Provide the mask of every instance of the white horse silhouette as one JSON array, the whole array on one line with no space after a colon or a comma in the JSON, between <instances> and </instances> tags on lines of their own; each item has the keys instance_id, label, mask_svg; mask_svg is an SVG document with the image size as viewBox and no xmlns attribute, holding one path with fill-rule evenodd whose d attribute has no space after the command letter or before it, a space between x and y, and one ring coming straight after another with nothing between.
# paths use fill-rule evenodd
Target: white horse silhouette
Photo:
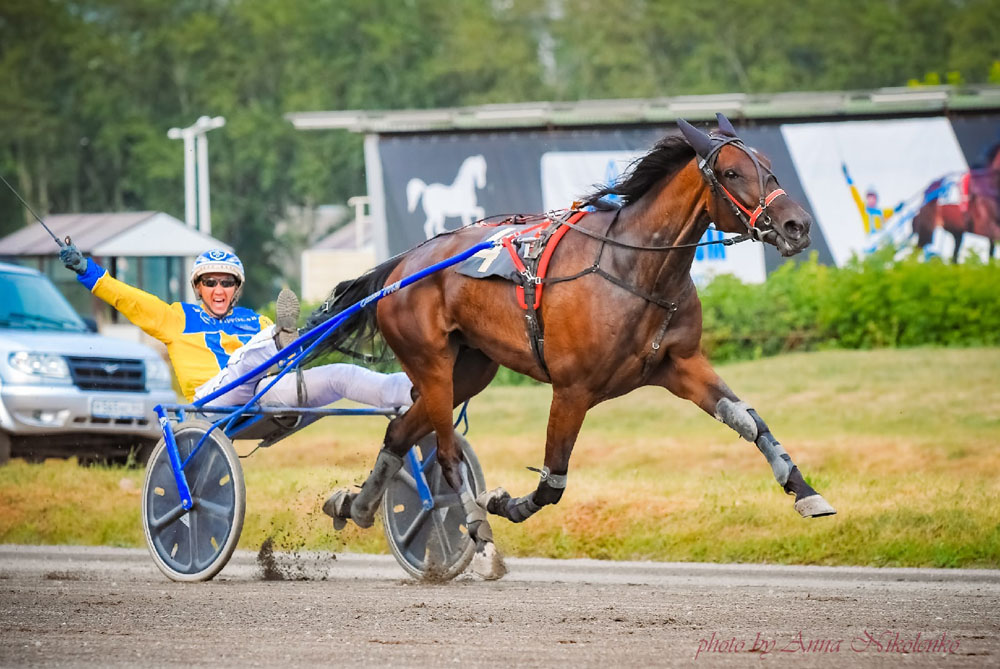
<instances>
[{"instance_id":1,"label":"white horse silhouette","mask_svg":"<svg viewBox=\"0 0 1000 669\"><path fill-rule=\"evenodd\" d=\"M451 216L460 217L463 225L467 225L486 216L484 209L478 205L476 191L485 187L487 165L483 155L474 155L465 159L459 169L455 180L451 185L437 184L427 184L417 177L409 180L406 190L409 212L414 212L418 203L422 200L425 218L424 231L427 239L445 231L445 218Z\"/></svg>"}]
</instances>

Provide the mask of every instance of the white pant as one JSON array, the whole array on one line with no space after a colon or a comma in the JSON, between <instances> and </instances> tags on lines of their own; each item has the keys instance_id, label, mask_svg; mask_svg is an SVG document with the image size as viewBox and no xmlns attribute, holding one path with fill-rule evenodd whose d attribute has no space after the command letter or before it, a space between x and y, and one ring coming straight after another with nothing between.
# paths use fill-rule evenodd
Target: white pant
<instances>
[{"instance_id":1,"label":"white pant","mask_svg":"<svg viewBox=\"0 0 1000 669\"><path fill-rule=\"evenodd\" d=\"M410 392L413 385L405 373L383 374L353 364L337 363L303 370L305 394L304 402L299 402L296 375L294 370L287 373L260 398L261 405L291 407L296 406L319 407L331 404L343 398L378 407L406 407L412 404ZM196 389L195 400L204 397L259 366L277 353L273 326L261 331L230 357L227 365L214 377ZM243 406L271 379L262 373L211 401L210 405L227 406Z\"/></svg>"}]
</instances>

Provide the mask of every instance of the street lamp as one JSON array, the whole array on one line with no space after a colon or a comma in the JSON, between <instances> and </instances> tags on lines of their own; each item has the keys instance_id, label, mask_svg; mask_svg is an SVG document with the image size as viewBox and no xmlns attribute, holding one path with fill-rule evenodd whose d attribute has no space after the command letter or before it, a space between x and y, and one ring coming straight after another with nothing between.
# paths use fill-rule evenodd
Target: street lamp
<instances>
[{"instance_id":1,"label":"street lamp","mask_svg":"<svg viewBox=\"0 0 1000 669\"><path fill-rule=\"evenodd\" d=\"M169 139L184 139L185 171L185 219L188 226L193 227L206 234L211 235L208 161L206 132L223 127L226 120L220 116L212 117L200 116L194 124L185 128L169 128L167 135Z\"/></svg>"}]
</instances>

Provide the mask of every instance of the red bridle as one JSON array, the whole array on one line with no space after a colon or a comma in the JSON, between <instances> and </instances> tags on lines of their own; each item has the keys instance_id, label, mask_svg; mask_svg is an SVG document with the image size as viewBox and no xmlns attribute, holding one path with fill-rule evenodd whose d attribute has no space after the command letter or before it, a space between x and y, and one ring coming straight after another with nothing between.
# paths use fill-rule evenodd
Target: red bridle
<instances>
[{"instance_id":1,"label":"red bridle","mask_svg":"<svg viewBox=\"0 0 1000 669\"><path fill-rule=\"evenodd\" d=\"M719 187L723 191L730 202L740 209L748 218L747 224L749 228L754 228L756 221L759 217L774 200L781 195L786 195L785 191L781 188L777 188L769 193L756 208L753 212L742 204L719 182Z\"/></svg>"},{"instance_id":2,"label":"red bridle","mask_svg":"<svg viewBox=\"0 0 1000 669\"><path fill-rule=\"evenodd\" d=\"M767 194L763 195L768 179L774 176L770 170L763 166L751 150L747 148L739 138L728 136L720 139L716 136L716 143L708 155L700 161L699 167L704 177L713 190L717 187L722 191L736 214L744 223L755 239L760 241L770 228L762 231L755 226L757 221L763 214L765 223L771 223L766 214L767 207L778 197L787 193L779 187ZM717 157L720 150L728 144L743 151L753 163L757 173L761 197L755 210L751 211L737 199L719 182L711 165Z\"/></svg>"}]
</instances>

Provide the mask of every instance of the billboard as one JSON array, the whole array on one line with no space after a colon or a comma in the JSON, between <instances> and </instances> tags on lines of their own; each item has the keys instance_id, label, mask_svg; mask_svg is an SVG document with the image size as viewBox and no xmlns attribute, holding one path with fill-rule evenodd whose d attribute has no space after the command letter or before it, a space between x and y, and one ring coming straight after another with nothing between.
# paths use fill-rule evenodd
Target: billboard
<instances>
[{"instance_id":1,"label":"billboard","mask_svg":"<svg viewBox=\"0 0 1000 669\"><path fill-rule=\"evenodd\" d=\"M1000 185L1000 113L950 117L945 116L813 122L735 123L742 139L768 156L783 189L814 215L811 249L823 263L840 265L889 241L905 249L920 245L925 254L951 257L960 239L962 256L989 254L990 239L1000 240L1000 224L997 219ZM382 258L401 252L436 234L486 217L541 213L565 208L592 191L615 180L663 136L677 131L674 125L617 128L420 132L373 135L366 154L370 195L380 203L373 208ZM768 245L750 243L728 247L711 246L700 249L691 272L699 284L718 274L730 273L747 282L761 281L785 261ZM710 227L704 239L721 238L721 233Z\"/></svg>"}]
</instances>

